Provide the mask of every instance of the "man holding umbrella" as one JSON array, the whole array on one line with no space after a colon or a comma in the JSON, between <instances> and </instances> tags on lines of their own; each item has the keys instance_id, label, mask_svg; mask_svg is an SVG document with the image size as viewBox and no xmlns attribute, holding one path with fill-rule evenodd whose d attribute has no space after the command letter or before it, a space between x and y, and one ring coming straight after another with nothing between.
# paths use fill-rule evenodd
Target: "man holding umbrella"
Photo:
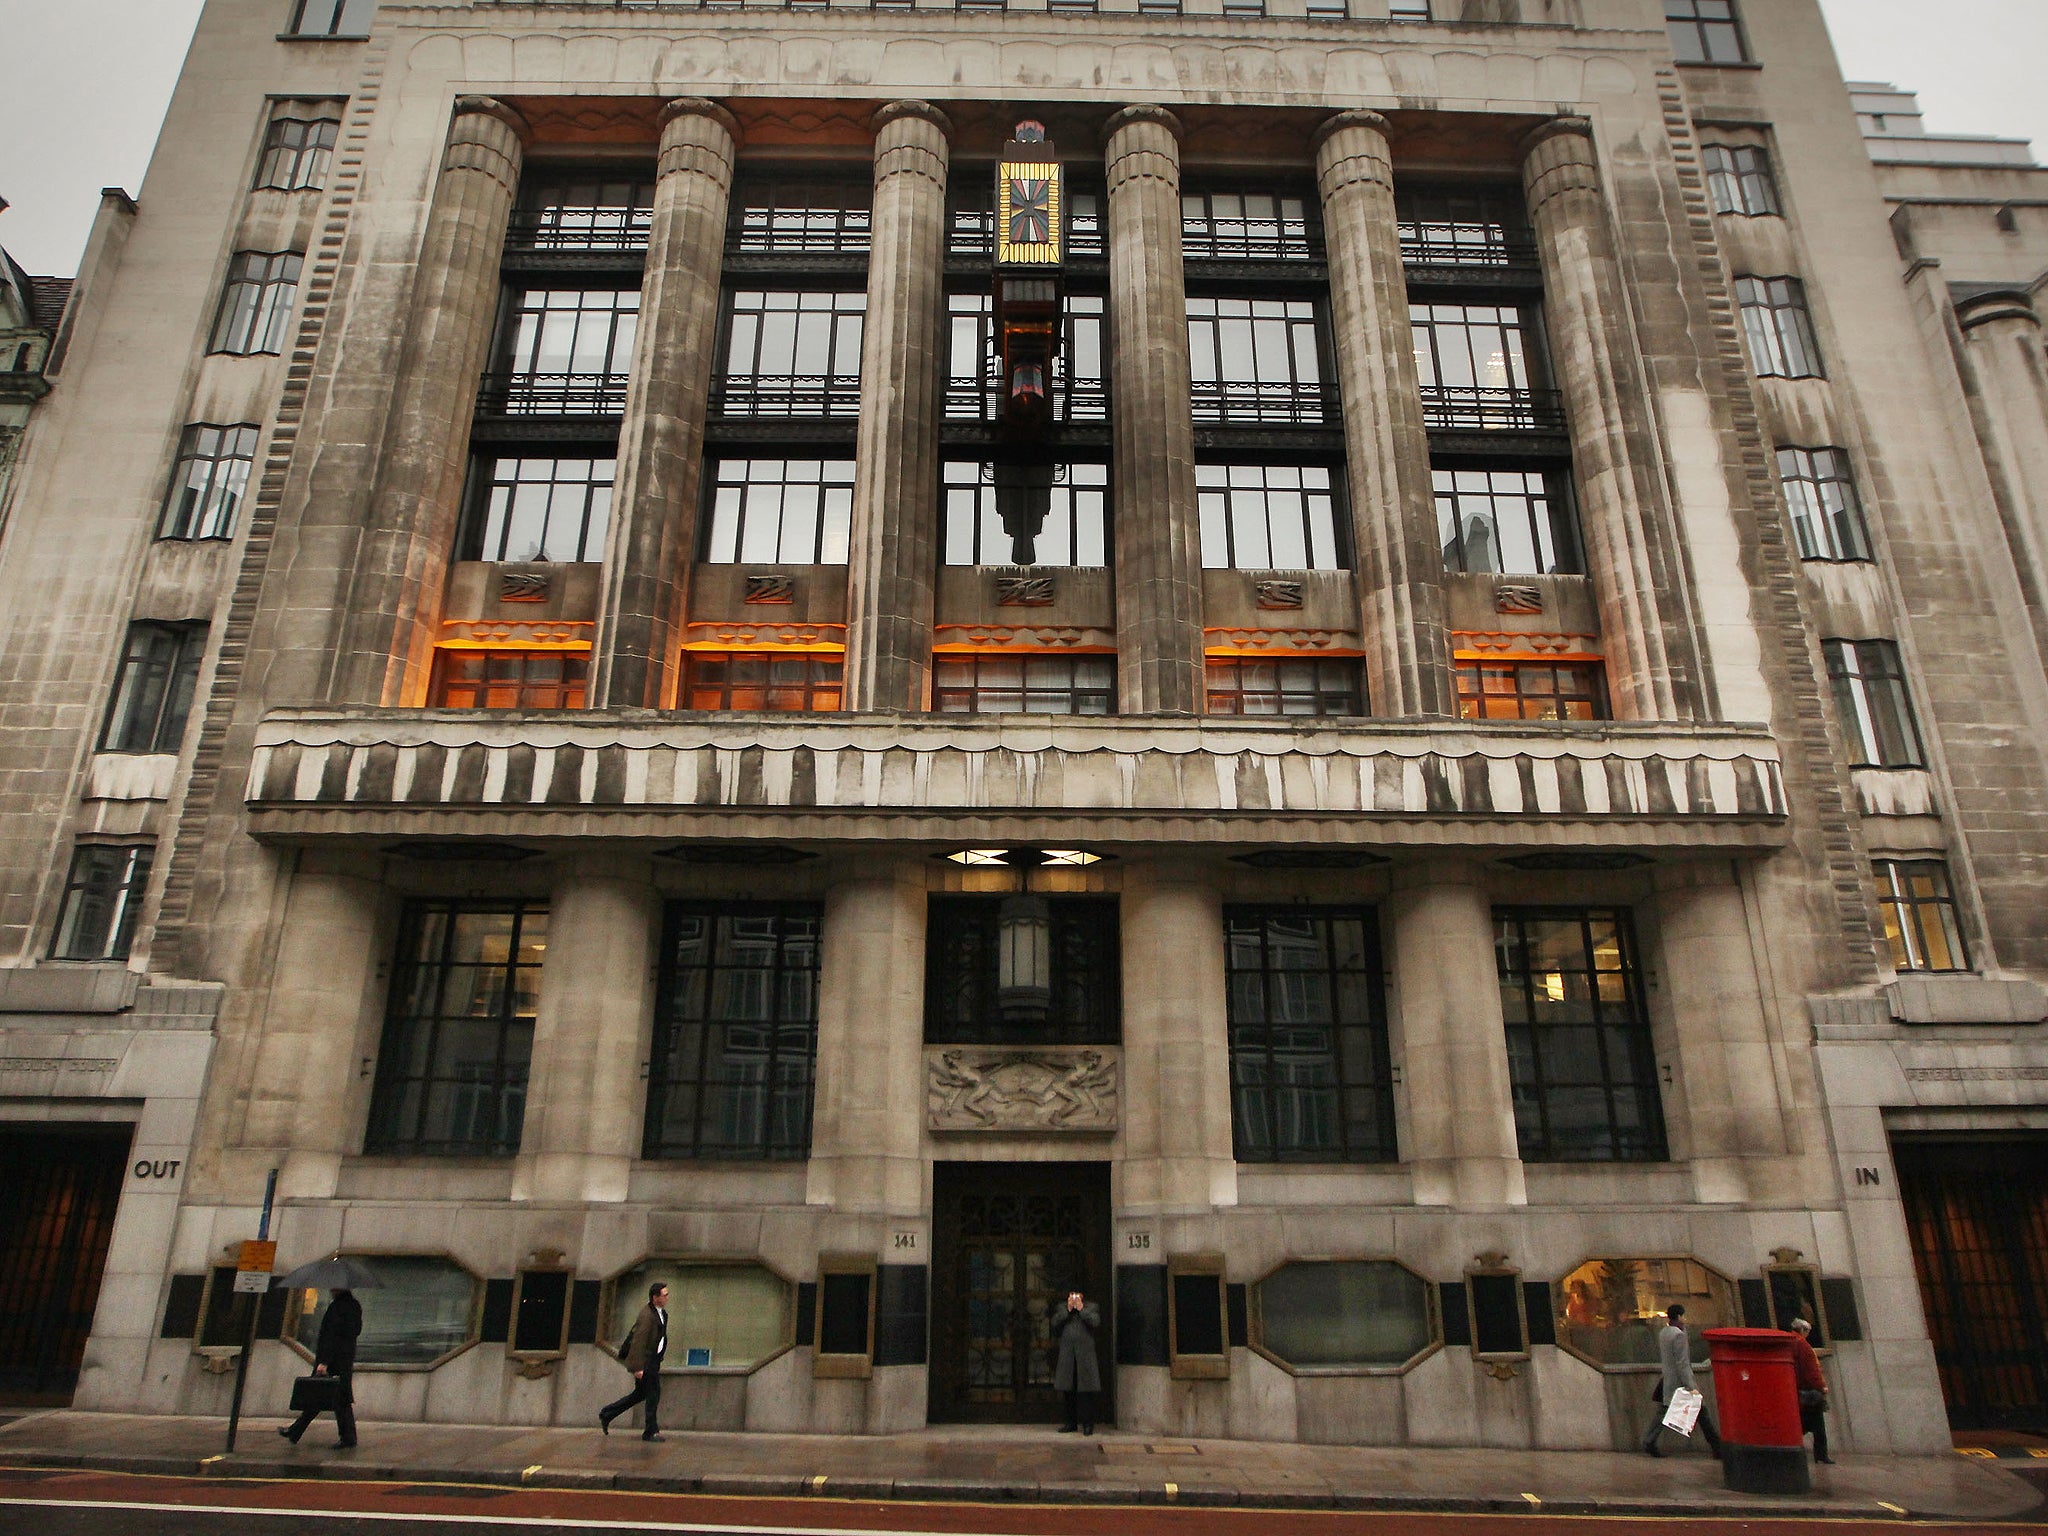
<instances>
[{"instance_id":1,"label":"man holding umbrella","mask_svg":"<svg viewBox=\"0 0 2048 1536\"><path fill-rule=\"evenodd\" d=\"M375 1287L380 1284L373 1272L356 1260L338 1256L302 1266L283 1278L282 1286L297 1289L329 1289L334 1293L320 1323L315 1350L314 1376L331 1376L339 1388L333 1407L338 1429L338 1448L352 1448L358 1443L352 1398L352 1373L363 1320L362 1308L352 1292L355 1286ZM280 1427L278 1433L296 1445L322 1409L307 1407L290 1427Z\"/></svg>"}]
</instances>

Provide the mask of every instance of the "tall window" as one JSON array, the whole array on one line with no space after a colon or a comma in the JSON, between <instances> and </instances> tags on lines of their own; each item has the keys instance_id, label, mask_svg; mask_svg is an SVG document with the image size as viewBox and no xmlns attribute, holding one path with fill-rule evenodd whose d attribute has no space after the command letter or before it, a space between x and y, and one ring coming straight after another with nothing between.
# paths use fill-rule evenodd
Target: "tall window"
<instances>
[{"instance_id":1,"label":"tall window","mask_svg":"<svg viewBox=\"0 0 2048 1536\"><path fill-rule=\"evenodd\" d=\"M844 653L686 651L681 707L692 710L800 712L837 711L842 705Z\"/></svg>"},{"instance_id":2,"label":"tall window","mask_svg":"<svg viewBox=\"0 0 2048 1536\"><path fill-rule=\"evenodd\" d=\"M581 709L586 702L589 655L587 650L547 649L503 650L444 648L437 651L429 699L433 707L469 709L527 710Z\"/></svg>"},{"instance_id":3,"label":"tall window","mask_svg":"<svg viewBox=\"0 0 2048 1536\"><path fill-rule=\"evenodd\" d=\"M1246 426L1322 424L1330 412L1323 380L1318 306L1312 299L1187 298L1193 409L1195 422Z\"/></svg>"},{"instance_id":4,"label":"tall window","mask_svg":"<svg viewBox=\"0 0 2048 1536\"><path fill-rule=\"evenodd\" d=\"M1212 569L1338 570L1347 568L1346 546L1338 526L1338 471L1324 465L1252 464L1198 464L1196 473L1203 566Z\"/></svg>"},{"instance_id":5,"label":"tall window","mask_svg":"<svg viewBox=\"0 0 2048 1536\"><path fill-rule=\"evenodd\" d=\"M1676 61L1683 64L1726 64L1747 62L1747 57L1736 18L1734 0L1664 0L1667 26Z\"/></svg>"},{"instance_id":6,"label":"tall window","mask_svg":"<svg viewBox=\"0 0 2048 1536\"><path fill-rule=\"evenodd\" d=\"M1098 463L1023 465L1000 462L947 461L943 466L943 561L948 566L1031 565L1050 567L1103 567L1109 564L1108 466Z\"/></svg>"},{"instance_id":7,"label":"tall window","mask_svg":"<svg viewBox=\"0 0 2048 1536\"><path fill-rule=\"evenodd\" d=\"M1182 228L1183 254L1186 259L1277 260L1318 257L1322 254L1321 231L1312 214L1313 202L1304 195L1242 190L1191 191L1182 194Z\"/></svg>"},{"instance_id":8,"label":"tall window","mask_svg":"<svg viewBox=\"0 0 2048 1536\"><path fill-rule=\"evenodd\" d=\"M741 253L826 254L866 253L871 239L871 186L863 181L749 180L734 194L728 245Z\"/></svg>"},{"instance_id":9,"label":"tall window","mask_svg":"<svg viewBox=\"0 0 2048 1536\"><path fill-rule=\"evenodd\" d=\"M1758 278L1745 276L1736 278L1735 291L1753 369L1761 377L1807 378L1823 376L1820 354L1802 283L1791 277Z\"/></svg>"},{"instance_id":10,"label":"tall window","mask_svg":"<svg viewBox=\"0 0 2048 1536\"><path fill-rule=\"evenodd\" d=\"M1956 905L1946 862L1936 859L1873 861L1873 883L1893 967L1897 972L1953 972L1967 970L1970 964L1957 918Z\"/></svg>"},{"instance_id":11,"label":"tall window","mask_svg":"<svg viewBox=\"0 0 2048 1536\"><path fill-rule=\"evenodd\" d=\"M1531 368L1530 319L1518 305L1411 302L1411 328L1427 424L1434 430L1532 430L1559 425L1559 412L1547 390L1539 394Z\"/></svg>"},{"instance_id":12,"label":"tall window","mask_svg":"<svg viewBox=\"0 0 2048 1536\"><path fill-rule=\"evenodd\" d=\"M1599 720L1609 718L1603 666L1600 662L1458 657L1454 664L1461 718L1556 721L1563 720Z\"/></svg>"},{"instance_id":13,"label":"tall window","mask_svg":"<svg viewBox=\"0 0 2048 1536\"><path fill-rule=\"evenodd\" d=\"M203 625L131 623L98 750L122 753L166 753L180 750L205 646L206 629Z\"/></svg>"},{"instance_id":14,"label":"tall window","mask_svg":"<svg viewBox=\"0 0 2048 1536\"><path fill-rule=\"evenodd\" d=\"M934 658L933 710L940 713L994 713L1013 712L1097 716L1115 713L1115 658L1106 654L1048 655L999 653L941 654Z\"/></svg>"},{"instance_id":15,"label":"tall window","mask_svg":"<svg viewBox=\"0 0 2048 1536\"><path fill-rule=\"evenodd\" d=\"M301 255L291 252L269 253L238 251L230 263L227 282L209 345L209 352L236 355L281 354L302 265Z\"/></svg>"},{"instance_id":16,"label":"tall window","mask_svg":"<svg viewBox=\"0 0 2048 1536\"><path fill-rule=\"evenodd\" d=\"M517 292L510 301L495 390L508 414L615 415L622 407L639 318L640 292L636 289L533 288Z\"/></svg>"},{"instance_id":17,"label":"tall window","mask_svg":"<svg viewBox=\"0 0 2048 1536\"><path fill-rule=\"evenodd\" d=\"M1667 1155L1652 1043L1632 925L1624 910L1592 908L1496 908L1496 952L1520 1155L1527 1161L1662 1161Z\"/></svg>"},{"instance_id":18,"label":"tall window","mask_svg":"<svg viewBox=\"0 0 2048 1536\"><path fill-rule=\"evenodd\" d=\"M929 899L926 969L925 1039L931 1044L1115 1044L1119 1038L1121 977L1117 902L1114 898L934 896Z\"/></svg>"},{"instance_id":19,"label":"tall window","mask_svg":"<svg viewBox=\"0 0 2048 1536\"><path fill-rule=\"evenodd\" d=\"M1403 261L1412 265L1502 267L1534 264L1536 256L1528 229L1525 203L1519 188L1512 190L1458 185L1436 186L1397 187L1396 198Z\"/></svg>"},{"instance_id":20,"label":"tall window","mask_svg":"<svg viewBox=\"0 0 2048 1536\"><path fill-rule=\"evenodd\" d=\"M254 188L296 191L323 189L341 124L337 115L308 118L279 117L269 123Z\"/></svg>"},{"instance_id":21,"label":"tall window","mask_svg":"<svg viewBox=\"0 0 2048 1536\"><path fill-rule=\"evenodd\" d=\"M219 426L201 423L185 427L160 519L158 536L167 539L232 538L252 467L260 430L254 425Z\"/></svg>"},{"instance_id":22,"label":"tall window","mask_svg":"<svg viewBox=\"0 0 2048 1536\"><path fill-rule=\"evenodd\" d=\"M785 459L726 459L713 462L709 476L711 505L706 559L713 564L845 564L847 557L855 463L851 460Z\"/></svg>"},{"instance_id":23,"label":"tall window","mask_svg":"<svg viewBox=\"0 0 2048 1536\"><path fill-rule=\"evenodd\" d=\"M1235 1157L1240 1161L1389 1162L1398 1159L1379 936L1374 912L1361 907L1226 907L1224 913Z\"/></svg>"},{"instance_id":24,"label":"tall window","mask_svg":"<svg viewBox=\"0 0 2048 1536\"><path fill-rule=\"evenodd\" d=\"M1781 210L1768 153L1761 146L1709 144L1703 147L1702 155L1709 191L1715 212L1751 216L1777 215Z\"/></svg>"},{"instance_id":25,"label":"tall window","mask_svg":"<svg viewBox=\"0 0 2048 1536\"><path fill-rule=\"evenodd\" d=\"M665 924L642 1156L652 1159L788 1160L805 1158L810 1150L813 1076L816 1050L821 909L813 904L672 903Z\"/></svg>"},{"instance_id":26,"label":"tall window","mask_svg":"<svg viewBox=\"0 0 2048 1536\"><path fill-rule=\"evenodd\" d=\"M125 960L129 955L151 869L154 845L138 844L81 844L75 849L53 939L52 959L90 961Z\"/></svg>"},{"instance_id":27,"label":"tall window","mask_svg":"<svg viewBox=\"0 0 2048 1536\"><path fill-rule=\"evenodd\" d=\"M501 457L476 460L473 483L472 543L469 558L501 562L593 562L602 561L616 471L615 458Z\"/></svg>"},{"instance_id":28,"label":"tall window","mask_svg":"<svg viewBox=\"0 0 2048 1536\"><path fill-rule=\"evenodd\" d=\"M300 37L360 37L367 34L379 0L297 0L289 35Z\"/></svg>"},{"instance_id":29,"label":"tall window","mask_svg":"<svg viewBox=\"0 0 2048 1536\"><path fill-rule=\"evenodd\" d=\"M1777 451L1778 471L1802 558L1814 560L1861 561L1872 558L1849 456L1843 449L1784 447Z\"/></svg>"},{"instance_id":30,"label":"tall window","mask_svg":"<svg viewBox=\"0 0 2048 1536\"><path fill-rule=\"evenodd\" d=\"M716 409L726 415L819 417L858 413L863 324L866 298L865 291L771 291L742 289L730 293L727 338Z\"/></svg>"},{"instance_id":31,"label":"tall window","mask_svg":"<svg viewBox=\"0 0 2048 1536\"><path fill-rule=\"evenodd\" d=\"M1286 658L1210 656L1206 662L1206 713L1210 715L1267 716L1355 716L1365 712L1361 662L1354 658L1324 657Z\"/></svg>"},{"instance_id":32,"label":"tall window","mask_svg":"<svg viewBox=\"0 0 2048 1536\"><path fill-rule=\"evenodd\" d=\"M410 901L404 911L365 1144L368 1153L469 1156L508 1155L519 1149L549 910L538 902Z\"/></svg>"},{"instance_id":33,"label":"tall window","mask_svg":"<svg viewBox=\"0 0 2048 1536\"><path fill-rule=\"evenodd\" d=\"M950 421L995 421L1000 414L1006 389L995 347L991 295L988 291L950 293L947 298L950 330L949 359L945 413ZM1103 295L1068 292L1062 302L1061 345L1054 359L1050 398L1053 419L1062 422L1098 422L1107 420L1108 410L1105 353L1106 319Z\"/></svg>"},{"instance_id":34,"label":"tall window","mask_svg":"<svg viewBox=\"0 0 2048 1536\"><path fill-rule=\"evenodd\" d=\"M1577 572L1582 569L1567 477L1562 474L1523 470L1439 468L1433 470L1435 502L1446 568L1453 571L1549 574Z\"/></svg>"},{"instance_id":35,"label":"tall window","mask_svg":"<svg viewBox=\"0 0 2048 1536\"><path fill-rule=\"evenodd\" d=\"M1884 640L1857 641L1830 639L1822 642L1834 698L1855 766L1909 767L1922 765L1924 758L1907 691L1901 658L1896 643Z\"/></svg>"},{"instance_id":36,"label":"tall window","mask_svg":"<svg viewBox=\"0 0 2048 1536\"><path fill-rule=\"evenodd\" d=\"M651 229L653 186L648 182L591 175L564 180L545 180L522 187L519 207L512 218L509 244L537 251L644 251Z\"/></svg>"}]
</instances>

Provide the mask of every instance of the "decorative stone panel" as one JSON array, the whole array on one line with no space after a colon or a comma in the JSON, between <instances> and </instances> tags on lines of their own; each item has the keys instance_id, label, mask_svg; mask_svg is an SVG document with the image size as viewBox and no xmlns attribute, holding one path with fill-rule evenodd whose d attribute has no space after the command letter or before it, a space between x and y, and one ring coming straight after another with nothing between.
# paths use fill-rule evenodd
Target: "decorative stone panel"
<instances>
[{"instance_id":1,"label":"decorative stone panel","mask_svg":"<svg viewBox=\"0 0 2048 1536\"><path fill-rule=\"evenodd\" d=\"M934 1132L980 1132L1109 1135L1118 1128L1122 1059L1116 1047L995 1047L929 1046L925 1052L927 1127Z\"/></svg>"}]
</instances>

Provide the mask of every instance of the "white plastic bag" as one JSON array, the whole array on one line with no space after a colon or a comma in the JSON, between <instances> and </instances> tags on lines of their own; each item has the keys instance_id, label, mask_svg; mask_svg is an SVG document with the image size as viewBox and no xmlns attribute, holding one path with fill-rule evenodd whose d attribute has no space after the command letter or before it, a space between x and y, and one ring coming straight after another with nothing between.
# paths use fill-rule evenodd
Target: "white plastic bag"
<instances>
[{"instance_id":1,"label":"white plastic bag","mask_svg":"<svg viewBox=\"0 0 2048 1536\"><path fill-rule=\"evenodd\" d=\"M1703 1395L1693 1388L1679 1387L1674 1392L1662 1420L1663 1425L1684 1436L1691 1437L1703 1404Z\"/></svg>"}]
</instances>

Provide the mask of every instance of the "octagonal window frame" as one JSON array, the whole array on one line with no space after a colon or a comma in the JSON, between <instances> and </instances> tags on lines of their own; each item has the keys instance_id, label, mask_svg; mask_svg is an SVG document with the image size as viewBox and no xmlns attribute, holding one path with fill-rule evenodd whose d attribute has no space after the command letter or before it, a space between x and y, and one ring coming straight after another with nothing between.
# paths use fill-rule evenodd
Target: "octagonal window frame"
<instances>
[{"instance_id":1,"label":"octagonal window frame","mask_svg":"<svg viewBox=\"0 0 2048 1536\"><path fill-rule=\"evenodd\" d=\"M786 1289L781 1337L776 1347L749 1365L687 1365L687 1346L672 1333L670 1349L663 1360L662 1377L747 1377L757 1372L797 1347L799 1300L799 1282L779 1266L758 1255L646 1253L603 1278L598 1309L600 1332L595 1345L610 1358L617 1360L619 1288L626 1277L651 1265L667 1265L681 1270L754 1268L767 1272ZM637 1282L638 1298L631 1315L636 1318L646 1303L645 1278Z\"/></svg>"},{"instance_id":2,"label":"octagonal window frame","mask_svg":"<svg viewBox=\"0 0 2048 1536\"><path fill-rule=\"evenodd\" d=\"M394 1362L364 1360L359 1352L354 1367L355 1373L418 1373L434 1371L480 1344L486 1292L486 1278L458 1257L444 1250L338 1249L337 1256L373 1262L386 1259L440 1260L469 1277L472 1293L465 1340L428 1361ZM309 1313L304 1300L309 1288L294 1288L286 1303L280 1340L309 1363L315 1360L317 1354L299 1338L299 1327Z\"/></svg>"},{"instance_id":3,"label":"octagonal window frame","mask_svg":"<svg viewBox=\"0 0 2048 1536\"><path fill-rule=\"evenodd\" d=\"M1246 1287L1247 1345L1264 1359L1294 1377L1398 1377L1408 1373L1445 1348L1441 1284L1398 1256L1381 1253L1290 1255L1264 1270ZM1390 1264L1421 1282L1426 1310L1427 1341L1415 1354L1396 1364L1295 1365L1279 1355L1266 1345L1263 1290L1265 1284L1284 1269L1297 1266L1335 1264Z\"/></svg>"},{"instance_id":4,"label":"octagonal window frame","mask_svg":"<svg viewBox=\"0 0 2048 1536\"><path fill-rule=\"evenodd\" d=\"M1570 1280L1592 1264L1652 1262L1690 1262L1726 1287L1723 1323L1697 1321L1688 1314L1688 1332L1696 1336L1703 1327L1741 1326L1744 1318L1739 1280L1734 1275L1692 1253L1622 1253L1587 1254L1551 1282L1553 1326L1557 1349L1608 1375L1649 1375L1661 1371L1661 1364L1655 1357L1648 1361L1603 1361L1572 1341L1568 1311L1571 1299ZM1696 1364L1699 1345L1693 1345ZM1659 1328L1653 1327L1653 1343ZM1648 1317L1663 1316L1655 1312Z\"/></svg>"}]
</instances>

